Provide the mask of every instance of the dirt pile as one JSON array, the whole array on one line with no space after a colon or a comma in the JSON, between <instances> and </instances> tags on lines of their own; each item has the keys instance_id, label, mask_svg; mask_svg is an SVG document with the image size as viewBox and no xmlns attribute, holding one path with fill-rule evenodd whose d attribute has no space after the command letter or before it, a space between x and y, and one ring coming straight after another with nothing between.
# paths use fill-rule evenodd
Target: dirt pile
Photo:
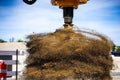
<instances>
[{"instance_id":1,"label":"dirt pile","mask_svg":"<svg viewBox=\"0 0 120 80\"><path fill-rule=\"evenodd\" d=\"M112 46L112 42L105 36L95 32L78 30L64 29L59 29L52 33L40 34L36 34L30 35L27 37L29 40L27 43L27 44L29 55L27 58L26 62L27 64L26 69L24 75L25 78L28 78L38 80L55 80L74 79L81 79L88 80L86 79L95 80L111 80L110 71L111 70L113 65L111 55L110 57L109 51L110 51ZM92 35L92 37L89 37L89 35Z\"/></svg>"}]
</instances>

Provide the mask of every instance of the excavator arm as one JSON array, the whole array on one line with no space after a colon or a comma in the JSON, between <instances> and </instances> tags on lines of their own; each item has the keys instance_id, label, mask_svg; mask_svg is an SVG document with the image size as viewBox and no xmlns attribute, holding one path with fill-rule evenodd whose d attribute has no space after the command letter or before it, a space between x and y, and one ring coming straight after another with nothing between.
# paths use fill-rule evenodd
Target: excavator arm
<instances>
[{"instance_id":1,"label":"excavator arm","mask_svg":"<svg viewBox=\"0 0 120 80\"><path fill-rule=\"evenodd\" d=\"M65 25L72 25L73 13L74 11L73 10L78 8L78 5L81 5L87 3L88 0L51 0L52 5L57 6L59 6L59 8L63 9L63 16ZM36 2L36 0L23 0L24 2L30 5Z\"/></svg>"},{"instance_id":2,"label":"excavator arm","mask_svg":"<svg viewBox=\"0 0 120 80\"><path fill-rule=\"evenodd\" d=\"M76 9L79 7L77 6L83 4L87 3L88 0L51 0L52 5L57 6L58 6L63 9L65 7L74 7L72 8Z\"/></svg>"}]
</instances>

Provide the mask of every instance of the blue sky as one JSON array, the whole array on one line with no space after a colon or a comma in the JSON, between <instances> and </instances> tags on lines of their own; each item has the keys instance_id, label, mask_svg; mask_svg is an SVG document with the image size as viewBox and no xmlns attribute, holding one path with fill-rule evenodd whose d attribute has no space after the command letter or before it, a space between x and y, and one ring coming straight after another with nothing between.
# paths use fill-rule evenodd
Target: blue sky
<instances>
[{"instance_id":1,"label":"blue sky","mask_svg":"<svg viewBox=\"0 0 120 80\"><path fill-rule=\"evenodd\" d=\"M16 40L21 39L25 39L26 36L34 32L36 33L53 32L57 29L63 26L63 16L62 9L57 8L59 7L53 6L51 5L50 0L37 0L37 2L36 3L32 5L28 5L22 2L22 0L0 0L0 38L5 40L8 41L9 41L10 38L14 37L15 39ZM80 5L78 9L74 11L74 16L73 23L80 28L87 28L92 29L100 33L104 34L110 38L116 45L120 45L120 0L90 0L87 4L83 5Z\"/></svg>"}]
</instances>

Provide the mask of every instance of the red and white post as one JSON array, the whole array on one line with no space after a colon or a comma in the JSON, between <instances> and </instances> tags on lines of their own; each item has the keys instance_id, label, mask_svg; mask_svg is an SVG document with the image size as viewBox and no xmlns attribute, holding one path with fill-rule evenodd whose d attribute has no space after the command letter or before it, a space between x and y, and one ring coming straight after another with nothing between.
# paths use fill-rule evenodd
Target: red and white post
<instances>
[{"instance_id":1,"label":"red and white post","mask_svg":"<svg viewBox=\"0 0 120 80\"><path fill-rule=\"evenodd\" d=\"M7 64L5 64L3 60L0 60L0 80L6 80L7 74L7 66L8 68Z\"/></svg>"}]
</instances>

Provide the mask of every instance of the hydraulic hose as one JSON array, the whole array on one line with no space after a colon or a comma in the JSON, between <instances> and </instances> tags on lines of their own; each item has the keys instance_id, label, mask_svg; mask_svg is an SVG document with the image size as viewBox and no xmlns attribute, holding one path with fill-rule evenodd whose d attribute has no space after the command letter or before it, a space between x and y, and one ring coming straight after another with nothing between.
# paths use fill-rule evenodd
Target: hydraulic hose
<instances>
[{"instance_id":1,"label":"hydraulic hose","mask_svg":"<svg viewBox=\"0 0 120 80\"><path fill-rule=\"evenodd\" d=\"M25 3L30 5L34 4L37 0L23 0Z\"/></svg>"}]
</instances>

